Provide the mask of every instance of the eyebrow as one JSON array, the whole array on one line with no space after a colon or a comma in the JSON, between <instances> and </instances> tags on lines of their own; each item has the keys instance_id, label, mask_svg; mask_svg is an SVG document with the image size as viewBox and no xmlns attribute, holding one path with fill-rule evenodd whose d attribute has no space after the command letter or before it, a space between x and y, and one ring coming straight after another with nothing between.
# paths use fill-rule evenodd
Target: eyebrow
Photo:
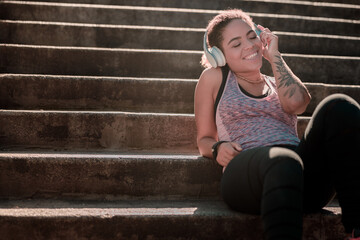
<instances>
[{"instance_id":1,"label":"eyebrow","mask_svg":"<svg viewBox=\"0 0 360 240\"><path fill-rule=\"evenodd\" d=\"M241 39L241 36L237 36L239 37L236 37L232 39L228 42L228 45L233 41L240 39ZM246 35L246 36L255 31L252 30L252 29L248 31Z\"/></svg>"}]
</instances>

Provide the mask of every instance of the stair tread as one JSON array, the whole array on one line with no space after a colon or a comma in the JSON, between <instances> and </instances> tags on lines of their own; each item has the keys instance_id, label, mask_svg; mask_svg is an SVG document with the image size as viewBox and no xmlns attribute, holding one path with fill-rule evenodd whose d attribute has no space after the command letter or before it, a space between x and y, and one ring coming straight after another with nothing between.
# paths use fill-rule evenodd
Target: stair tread
<instances>
[{"instance_id":1,"label":"stair tread","mask_svg":"<svg viewBox=\"0 0 360 240\"><path fill-rule=\"evenodd\" d=\"M136 112L181 113L189 114L194 112L193 100L197 79L148 78L113 77L74 76L52 75L20 74L0 74L0 82L3 87L0 91L0 108L6 109L29 110L33 109L54 110L117 111ZM354 85L328 84L316 83L305 83L309 90L312 96L312 100L307 110L304 115L311 115L316 105L326 96L333 93L343 93L352 97L356 100L360 100L360 85ZM139 98L138 96L143 94L147 97ZM59 88L64 90L59 92Z\"/></svg>"},{"instance_id":2,"label":"stair tread","mask_svg":"<svg viewBox=\"0 0 360 240\"><path fill-rule=\"evenodd\" d=\"M192 50L170 49L172 50L166 49L150 49L128 48L116 48L94 47L68 46L46 45L19 44L6 43L0 43L0 47L10 47L32 49L30 48L37 49L53 49L76 50L94 51L115 52L133 52L156 53L171 53L194 54L202 54L204 51L196 50ZM290 57L312 59L328 59L351 60L360 60L360 56L339 56L335 55L315 54L288 53L281 53L285 57Z\"/></svg>"},{"instance_id":3,"label":"stair tread","mask_svg":"<svg viewBox=\"0 0 360 240\"><path fill-rule=\"evenodd\" d=\"M188 27L171 27L163 26L141 25L134 25L112 24L104 24L88 23L66 22L43 21L29 20L8 20L0 19L0 23L18 24L25 25L37 25L64 26L74 27L95 28L102 28L125 29L153 30L164 31L173 31L177 32L181 31L188 32L200 32L204 34L205 28ZM326 38L336 39L351 40L360 40L360 36L345 35L343 34L341 35L321 33L292 32L287 31L272 31L280 36L283 35L289 35L303 37Z\"/></svg>"},{"instance_id":4,"label":"stair tread","mask_svg":"<svg viewBox=\"0 0 360 240\"><path fill-rule=\"evenodd\" d=\"M0 198L38 198L71 199L83 200L88 199L129 200L144 199L181 199L202 198L219 199L219 184L222 168L212 160L201 156L193 150L193 152L161 151L157 152L153 151L103 152L82 151L84 152L64 151L57 152L44 149L20 150L15 151L4 151L0 153L0 167L6 170L1 173L2 179L0 183ZM203 174L198 174L200 169Z\"/></svg>"},{"instance_id":5,"label":"stair tread","mask_svg":"<svg viewBox=\"0 0 360 240\"><path fill-rule=\"evenodd\" d=\"M126 216L204 216L241 217L243 218L252 217L256 216L237 212L230 210L223 201L219 200L160 200L133 200L111 201L92 201L86 200L82 201L46 200L41 199L29 200L24 200L5 200L0 201L0 216L25 217L57 217L61 216L74 217L88 216L103 217ZM319 214L325 216L337 215L342 214L337 202L332 202Z\"/></svg>"},{"instance_id":6,"label":"stair tread","mask_svg":"<svg viewBox=\"0 0 360 240\"><path fill-rule=\"evenodd\" d=\"M204 28L210 18L217 14L221 10L194 9L162 7L134 6L114 5L78 4L25 2L27 3L15 2L7 2L3 2L4 7L13 9L5 11L4 18L11 19L34 20L75 22L117 24L166 26L171 27L195 27ZM266 24L270 29L283 31L286 29L297 29L310 32L315 31L319 33L337 34L341 33L350 35L359 36L357 32L352 30L360 24L360 20L331 16L322 17L320 16L305 16L301 15L280 13L280 14L256 12L249 12L256 22L262 24ZM179 21L163 21L170 17L176 17ZM23 10L27 8L33 8L30 15ZM79 15L79 10L88 12L87 14ZM103 16L112 16L111 18Z\"/></svg>"},{"instance_id":7,"label":"stair tread","mask_svg":"<svg viewBox=\"0 0 360 240\"><path fill-rule=\"evenodd\" d=\"M192 8L191 6L183 7L172 7L171 5L163 6L165 5L157 6L148 4L144 5L139 4L135 1L129 2L123 2L120 4L109 4L93 3L69 2L63 1L59 2L55 1L28 1L8 0L4 0L3 3L27 5L53 6L80 7L86 8L111 9L141 10L160 11L180 12L201 13L218 13L223 9L216 9L212 8L210 4L206 5L202 5L202 8ZM290 1L278 0L280 1L247 0L246 2L255 2L258 4L271 5L275 5L282 4L280 5L301 6L309 6L313 8L323 8L325 7L341 9L360 9L360 6L357 4L335 3L321 3L317 2L311 3L308 1L300 2L302 1ZM265 14L274 15L276 14L270 13L263 13Z\"/></svg>"},{"instance_id":8,"label":"stair tread","mask_svg":"<svg viewBox=\"0 0 360 240\"><path fill-rule=\"evenodd\" d=\"M0 51L2 51L4 60L0 67L1 73L24 73L65 75L116 76L151 77L196 78L200 76L202 69L199 63L203 51L149 49L131 49L68 47L29 45L5 44L0 44ZM283 54L286 62L299 77L305 82L312 81L330 83L335 83L358 84L359 80L356 76L356 69L360 61L359 57L321 55L301 54ZM271 65L264 61L263 69L263 73L271 75ZM145 64L139 64L139 59L142 59ZM69 59L63 62L64 57ZM312 69L317 69L316 74ZM323 68L325 64L329 68ZM36 63L32 59L37 59Z\"/></svg>"},{"instance_id":9,"label":"stair tread","mask_svg":"<svg viewBox=\"0 0 360 240\"><path fill-rule=\"evenodd\" d=\"M107 240L112 239L179 239L206 239L210 240L227 239L263 239L263 231L260 216L241 213L230 210L223 201L196 200L174 201L134 201L100 202L78 201L67 202L51 200L24 200L20 201L0 201L0 231L5 239L101 239ZM304 215L304 239L341 239L345 237L343 228L340 223L341 217L339 208L330 206L317 213Z\"/></svg>"},{"instance_id":10,"label":"stair tread","mask_svg":"<svg viewBox=\"0 0 360 240\"><path fill-rule=\"evenodd\" d=\"M168 113L146 112L140 112L118 111L110 111L88 110L74 110L76 111L70 110L45 110L41 109L27 110L19 109L21 110L13 109L0 109L0 114L14 115L18 115L23 113L26 114L36 114L59 115L70 115L68 114L81 116L90 115L121 115L135 117L142 117L140 116L149 117L184 117L194 119L194 113ZM310 116L298 116L298 120L309 120Z\"/></svg>"},{"instance_id":11,"label":"stair tread","mask_svg":"<svg viewBox=\"0 0 360 240\"><path fill-rule=\"evenodd\" d=\"M22 147L18 146L11 149L5 150L0 151L0 159L4 159L9 158L14 159L18 158L41 159L101 159L105 160L110 159L117 160L126 159L130 160L133 159L142 160L151 159L174 160L186 160L188 161L197 160L202 156L196 151L175 151L170 149L166 150L153 150L149 149L145 150L136 150L114 151L108 150L98 151L94 150L80 151L63 151L65 150L56 151L52 149L46 149L36 148L26 149L26 147Z\"/></svg>"},{"instance_id":12,"label":"stair tread","mask_svg":"<svg viewBox=\"0 0 360 240\"><path fill-rule=\"evenodd\" d=\"M62 79L78 81L83 81L81 80L88 81L104 80L113 81L145 81L149 82L153 81L164 82L179 82L188 83L190 82L195 83L199 80L196 78L181 78L161 77L157 78L147 77L134 77L128 76L130 77L122 76L97 76L75 75L63 75L45 74L9 73L0 73L0 78L7 77L31 78L38 78L42 80L49 78L52 79ZM350 88L360 88L360 85L342 84L321 83L319 82L306 82L305 85L314 86L324 87L328 87L335 88L333 87Z\"/></svg>"},{"instance_id":13,"label":"stair tread","mask_svg":"<svg viewBox=\"0 0 360 240\"><path fill-rule=\"evenodd\" d=\"M116 48L94 47L68 46L48 45L42 45L22 44L4 43L0 43L0 47L14 47L18 48L49 49L53 49L76 50L94 51L129 52L133 52L156 53L172 53L195 54L202 54L204 51L197 50L193 50L171 49L172 50L166 49L150 49L128 48ZM360 56L339 56L335 55L315 54L288 53L281 53L285 57L293 57L306 58L333 59L356 60L360 60Z\"/></svg>"},{"instance_id":14,"label":"stair tread","mask_svg":"<svg viewBox=\"0 0 360 240\"><path fill-rule=\"evenodd\" d=\"M150 49L165 49L202 50L201 41L204 30L203 28L187 28L165 27L143 26L95 24L68 23L62 22L23 21L7 20L0 20L0 27L2 34L0 34L0 41L9 44L21 44L51 46L62 46L98 48L129 48ZM342 35L320 34L294 32L274 31L279 37L283 43L280 47L281 52L286 53L316 54L333 55L360 56L360 51L357 47L360 42L360 37ZM79 35L86 35L86 38L79 38ZM100 35L104 36L101 40L97 40ZM23 36L32 35L34 36L31 38ZM335 44L338 48L332 48ZM184 39L179 42L178 39Z\"/></svg>"}]
</instances>

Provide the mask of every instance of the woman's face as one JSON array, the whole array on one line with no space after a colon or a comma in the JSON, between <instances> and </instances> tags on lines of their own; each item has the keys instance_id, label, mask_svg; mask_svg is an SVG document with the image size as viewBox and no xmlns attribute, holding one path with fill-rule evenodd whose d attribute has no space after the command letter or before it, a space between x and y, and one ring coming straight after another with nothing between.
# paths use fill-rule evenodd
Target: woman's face
<instances>
[{"instance_id":1,"label":"woman's face","mask_svg":"<svg viewBox=\"0 0 360 240\"><path fill-rule=\"evenodd\" d=\"M235 19L230 22L225 28L223 32L223 40L222 45L226 61L232 71L239 72L249 72L260 69L262 65L262 60L263 50L262 43L260 39L253 30L247 23L240 19Z\"/></svg>"}]
</instances>

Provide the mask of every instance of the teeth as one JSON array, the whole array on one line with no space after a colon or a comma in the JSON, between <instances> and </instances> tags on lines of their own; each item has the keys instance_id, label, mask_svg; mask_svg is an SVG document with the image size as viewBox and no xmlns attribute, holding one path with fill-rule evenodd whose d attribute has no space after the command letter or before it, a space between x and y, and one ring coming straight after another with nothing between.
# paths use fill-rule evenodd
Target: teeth
<instances>
[{"instance_id":1,"label":"teeth","mask_svg":"<svg viewBox=\"0 0 360 240\"><path fill-rule=\"evenodd\" d=\"M248 60L254 58L256 55L257 57L257 52L255 52L255 53L250 55L244 58Z\"/></svg>"}]
</instances>

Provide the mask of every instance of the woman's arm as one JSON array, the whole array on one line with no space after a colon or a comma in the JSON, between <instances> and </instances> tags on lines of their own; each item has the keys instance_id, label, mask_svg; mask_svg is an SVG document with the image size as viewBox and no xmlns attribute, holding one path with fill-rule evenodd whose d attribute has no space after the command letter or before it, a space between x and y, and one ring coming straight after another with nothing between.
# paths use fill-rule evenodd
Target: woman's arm
<instances>
[{"instance_id":1,"label":"woman's arm","mask_svg":"<svg viewBox=\"0 0 360 240\"><path fill-rule=\"evenodd\" d=\"M264 50L264 57L270 62L276 82L277 87L280 101L284 110L285 111L291 114L300 114L304 112L311 99L311 97L306 87L297 76L293 73L284 60L278 50L278 37L271 32L267 29L262 28L261 38L267 45Z\"/></svg>"},{"instance_id":2,"label":"woman's arm","mask_svg":"<svg viewBox=\"0 0 360 240\"><path fill-rule=\"evenodd\" d=\"M195 90L194 106L195 114L195 118L197 130L197 142L200 154L205 157L212 158L212 154L211 147L216 143L218 139L216 126L214 118L214 106L216 95L215 91L220 87L222 75L220 69L210 68L204 70L200 77Z\"/></svg>"},{"instance_id":3,"label":"woman's arm","mask_svg":"<svg viewBox=\"0 0 360 240\"><path fill-rule=\"evenodd\" d=\"M306 87L301 81L291 70L286 63L282 57L280 53L275 54L271 61L270 61L276 82L277 87L280 101L284 110L289 113L294 114L302 114L305 110L311 99L311 97Z\"/></svg>"},{"instance_id":4,"label":"woman's arm","mask_svg":"<svg viewBox=\"0 0 360 240\"><path fill-rule=\"evenodd\" d=\"M195 118L197 129L197 144L201 155L205 157L212 158L212 147L218 140L217 131L214 114L214 105L217 93L220 87L222 78L222 73L220 69L208 68L201 75L195 90ZM218 156L216 160L220 165L225 166L231 161L233 157L237 155L241 149L236 143L223 143L218 148Z\"/></svg>"}]
</instances>

